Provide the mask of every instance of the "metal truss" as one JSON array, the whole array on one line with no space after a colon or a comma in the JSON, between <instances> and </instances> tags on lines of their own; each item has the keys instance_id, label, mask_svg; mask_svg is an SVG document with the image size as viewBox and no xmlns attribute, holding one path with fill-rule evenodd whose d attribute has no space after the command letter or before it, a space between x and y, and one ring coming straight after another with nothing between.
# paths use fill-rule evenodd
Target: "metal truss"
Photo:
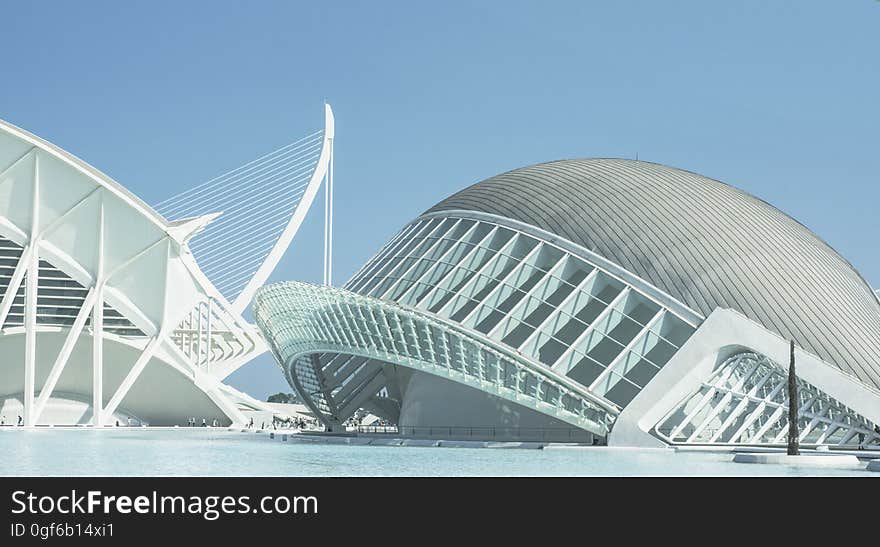
<instances>
[{"instance_id":1,"label":"metal truss","mask_svg":"<svg viewBox=\"0 0 880 547\"><path fill-rule=\"evenodd\" d=\"M452 214L419 219L408 225L348 282L345 287L364 295L387 300L449 320L482 339L490 340L587 388L589 392L621 408L628 404L694 331L695 321L689 316L673 311L674 303L651 297L657 290L636 279L627 278L591 259L563 247L558 239L552 242L508 224Z\"/></svg>"},{"instance_id":2,"label":"metal truss","mask_svg":"<svg viewBox=\"0 0 880 547\"><path fill-rule=\"evenodd\" d=\"M762 355L750 351L727 358L702 385L699 390L682 402L654 427L654 433L671 444L716 444L780 445L785 443L788 427L787 369ZM880 446L880 427L803 380L798 379L799 417L800 442L810 445L865 446Z\"/></svg>"},{"instance_id":3,"label":"metal truss","mask_svg":"<svg viewBox=\"0 0 880 547\"><path fill-rule=\"evenodd\" d=\"M254 316L282 368L315 413L331 428L352 415L366 403L380 404L393 391L381 369L387 365L403 366L460 383L543 413L601 436L605 435L619 410L617 406L591 394L586 388L546 367L524 358L502 344L478 338L454 323L429 314L357 294L347 290L292 282L272 285L259 290L254 302Z\"/></svg>"}]
</instances>

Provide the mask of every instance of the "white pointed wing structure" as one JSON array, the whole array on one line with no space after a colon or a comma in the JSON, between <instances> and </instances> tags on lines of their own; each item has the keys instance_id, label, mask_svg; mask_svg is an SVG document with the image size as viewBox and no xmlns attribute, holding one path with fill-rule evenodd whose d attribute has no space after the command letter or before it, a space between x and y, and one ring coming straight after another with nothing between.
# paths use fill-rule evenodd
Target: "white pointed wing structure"
<instances>
[{"instance_id":1,"label":"white pointed wing structure","mask_svg":"<svg viewBox=\"0 0 880 547\"><path fill-rule=\"evenodd\" d=\"M240 314L248 305L254 293L266 280L291 242L313 202L322 182L327 175L332 156L334 120L330 105L325 105L325 127L242 166L157 204L156 208L166 219L200 218L207 214L221 214L188 244L201 269L230 304L233 311Z\"/></svg>"},{"instance_id":2,"label":"white pointed wing structure","mask_svg":"<svg viewBox=\"0 0 880 547\"><path fill-rule=\"evenodd\" d=\"M223 378L267 349L257 329L241 316L254 290L268 277L296 232L316 194L332 158L333 116L327 105L325 129L166 202L163 215L108 176L60 148L20 128L0 120L0 414L9 420L22 415L24 425L182 425L191 420L224 426L247 422L247 411L267 411L269 407L222 384Z\"/></svg>"}]
</instances>

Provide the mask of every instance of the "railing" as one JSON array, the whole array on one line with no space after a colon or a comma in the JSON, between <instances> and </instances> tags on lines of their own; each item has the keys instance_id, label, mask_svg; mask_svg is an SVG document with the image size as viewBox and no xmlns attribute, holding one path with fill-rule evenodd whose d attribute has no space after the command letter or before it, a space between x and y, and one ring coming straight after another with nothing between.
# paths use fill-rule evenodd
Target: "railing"
<instances>
[{"instance_id":1,"label":"railing","mask_svg":"<svg viewBox=\"0 0 880 547\"><path fill-rule=\"evenodd\" d=\"M431 438L487 440L508 440L562 442L572 442L596 444L605 444L603 438L582 429L561 427L553 428L508 427L498 426L380 426L372 425L370 426L357 426L354 430L360 434L387 435L398 435L402 437L425 438Z\"/></svg>"}]
</instances>

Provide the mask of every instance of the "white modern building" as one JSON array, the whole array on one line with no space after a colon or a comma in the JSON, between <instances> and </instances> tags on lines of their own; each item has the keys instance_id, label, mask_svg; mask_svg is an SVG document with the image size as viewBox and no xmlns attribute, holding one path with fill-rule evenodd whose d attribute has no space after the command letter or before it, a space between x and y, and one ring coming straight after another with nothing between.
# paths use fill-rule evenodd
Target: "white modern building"
<instances>
[{"instance_id":1,"label":"white modern building","mask_svg":"<svg viewBox=\"0 0 880 547\"><path fill-rule=\"evenodd\" d=\"M880 303L876 294L849 263L807 228L772 206L726 184L690 172L646 162L611 159L563 160L517 169L477 183L444 200L410 222L340 289L292 282L270 285L257 292L253 314L290 382L329 429L336 429L360 407L394 422L403 435L451 438L573 440L631 446L710 444L772 445L785 443L788 420L786 383L790 340L795 342L799 388L798 415L802 444L880 445Z\"/></svg>"},{"instance_id":2,"label":"white modern building","mask_svg":"<svg viewBox=\"0 0 880 547\"><path fill-rule=\"evenodd\" d=\"M25 425L109 425L116 424L185 425L190 418L223 425L245 421L244 410L269 408L224 384L222 379L267 349L258 330L241 315L285 252L323 182L329 197L332 186L333 117L329 106L325 108L325 128L204 184L181 193L154 208L90 165L40 138L10 124L0 121L0 362L0 412L6 425L17 423L20 416Z\"/></svg>"}]
</instances>

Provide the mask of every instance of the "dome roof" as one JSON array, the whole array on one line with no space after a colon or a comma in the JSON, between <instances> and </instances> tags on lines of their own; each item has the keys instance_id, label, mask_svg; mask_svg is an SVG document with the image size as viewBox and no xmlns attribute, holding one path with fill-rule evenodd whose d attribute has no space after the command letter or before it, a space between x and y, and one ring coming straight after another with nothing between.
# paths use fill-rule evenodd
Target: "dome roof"
<instances>
[{"instance_id":1,"label":"dome roof","mask_svg":"<svg viewBox=\"0 0 880 547\"><path fill-rule=\"evenodd\" d=\"M551 162L513 170L472 185L435 205L425 213L457 210L482 212L513 219L548 231L595 252L658 287L705 316L718 307L734 309L876 388L880 388L880 304L875 294L853 266L807 228L773 206L727 184L686 171L652 163L618 159L581 159Z\"/></svg>"}]
</instances>

